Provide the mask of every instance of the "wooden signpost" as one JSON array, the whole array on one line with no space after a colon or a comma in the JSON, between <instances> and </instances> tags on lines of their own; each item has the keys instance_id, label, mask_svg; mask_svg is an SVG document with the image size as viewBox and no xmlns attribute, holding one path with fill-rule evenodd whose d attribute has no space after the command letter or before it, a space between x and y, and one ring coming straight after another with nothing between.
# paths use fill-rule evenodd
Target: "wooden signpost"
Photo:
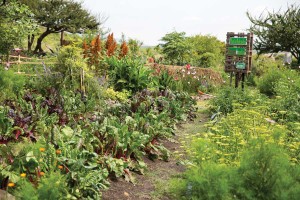
<instances>
[{"instance_id":1,"label":"wooden signpost","mask_svg":"<svg viewBox=\"0 0 300 200\"><path fill-rule=\"evenodd\" d=\"M251 33L246 34L244 33L238 33L228 32L227 35L226 45L225 66L225 72L229 72L230 74L230 84L232 84L232 78L234 74L235 76L235 87L238 87L240 81L242 80L242 88L244 88L245 75L249 74L251 72L252 60L252 52L253 38L253 34Z\"/></svg>"}]
</instances>

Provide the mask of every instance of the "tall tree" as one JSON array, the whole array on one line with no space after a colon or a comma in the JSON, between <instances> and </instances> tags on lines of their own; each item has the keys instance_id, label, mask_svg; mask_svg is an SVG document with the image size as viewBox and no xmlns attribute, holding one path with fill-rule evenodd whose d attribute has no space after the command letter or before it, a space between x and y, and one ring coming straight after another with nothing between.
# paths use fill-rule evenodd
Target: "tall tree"
<instances>
[{"instance_id":1,"label":"tall tree","mask_svg":"<svg viewBox=\"0 0 300 200\"><path fill-rule=\"evenodd\" d=\"M189 43L191 51L191 56L189 56L189 63L193 65L194 66L206 67L210 67L220 65L225 53L225 43L224 43L219 40L214 36L208 35L202 35L198 34L200 35L195 35L187 38L187 42Z\"/></svg>"},{"instance_id":2,"label":"tall tree","mask_svg":"<svg viewBox=\"0 0 300 200\"><path fill-rule=\"evenodd\" d=\"M77 2L73 0L38 0L32 3L34 1L20 0L31 8L35 15L35 19L39 25L45 27L46 29L38 38L36 47L34 52L43 52L42 46L42 42L45 37L52 33L59 33L63 31L67 31L73 33L81 33L89 29L97 29L98 25L100 25L95 16L91 15L87 10L82 7L82 2Z\"/></svg>"},{"instance_id":3,"label":"tall tree","mask_svg":"<svg viewBox=\"0 0 300 200\"><path fill-rule=\"evenodd\" d=\"M171 33L169 33L162 37L161 40L163 43L159 45L162 47L162 51L165 56L166 59L170 61L171 64L175 64L180 65L184 64L184 58L186 54L187 54L189 50L189 46L186 40L185 32L178 32L174 31Z\"/></svg>"},{"instance_id":4,"label":"tall tree","mask_svg":"<svg viewBox=\"0 0 300 200\"><path fill-rule=\"evenodd\" d=\"M252 24L249 30L255 34L256 38L254 42L254 48L260 53L273 53L281 51L285 51L289 52L298 60L298 64L300 64L300 27L300 7L295 4L288 6L287 10L283 12L279 10L278 12L272 12L262 13L258 18L251 16L249 12L247 12L247 15Z\"/></svg>"},{"instance_id":5,"label":"tall tree","mask_svg":"<svg viewBox=\"0 0 300 200\"><path fill-rule=\"evenodd\" d=\"M37 10L38 1L26 0L18 0L19 2L20 3L25 5L29 7L31 11L32 10ZM27 45L28 51L31 51L32 47L33 44L35 39L35 34L36 36L37 32L32 32L27 35ZM38 31L38 29L35 30Z\"/></svg>"},{"instance_id":6,"label":"tall tree","mask_svg":"<svg viewBox=\"0 0 300 200\"><path fill-rule=\"evenodd\" d=\"M8 54L9 50L16 45L20 45L26 35L35 29L36 25L32 19L33 14L30 11L27 6L17 3L17 1L9 1L4 5L0 7L0 36L1 34L0 41L0 53L4 54Z\"/></svg>"}]
</instances>

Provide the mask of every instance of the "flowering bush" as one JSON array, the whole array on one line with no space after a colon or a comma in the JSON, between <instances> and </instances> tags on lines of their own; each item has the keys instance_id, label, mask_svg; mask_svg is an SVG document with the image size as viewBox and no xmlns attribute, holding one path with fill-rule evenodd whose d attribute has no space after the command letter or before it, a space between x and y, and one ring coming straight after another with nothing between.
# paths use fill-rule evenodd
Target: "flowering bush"
<instances>
[{"instance_id":1,"label":"flowering bush","mask_svg":"<svg viewBox=\"0 0 300 200\"><path fill-rule=\"evenodd\" d=\"M205 69L193 67L188 63L185 67L173 66L163 66L155 64L151 66L155 69L154 75L159 77L159 85L163 87L169 86L168 87L174 90L183 91L196 94L199 90L203 92L212 92L216 86L223 82L220 74L210 69Z\"/></svg>"}]
</instances>

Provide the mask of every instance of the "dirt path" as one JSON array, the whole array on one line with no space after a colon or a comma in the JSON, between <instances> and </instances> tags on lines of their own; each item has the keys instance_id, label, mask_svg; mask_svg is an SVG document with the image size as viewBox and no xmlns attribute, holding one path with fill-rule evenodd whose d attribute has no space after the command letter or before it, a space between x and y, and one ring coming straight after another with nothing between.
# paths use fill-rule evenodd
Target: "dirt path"
<instances>
[{"instance_id":1,"label":"dirt path","mask_svg":"<svg viewBox=\"0 0 300 200\"><path fill-rule=\"evenodd\" d=\"M145 157L145 163L148 165L147 170L144 175L134 174L136 178L137 184L135 185L127 182L123 179L119 178L118 180L110 180L111 184L109 190L103 192L103 200L145 200L149 199L158 200L172 200L168 196L166 191L169 186L169 179L178 174L184 172L185 168L183 165L178 164L178 156L186 154L185 153L181 143L188 140L188 135L199 133L204 128L203 125L209 118L207 113L203 112L206 110L206 102L202 100L203 101L198 101L198 107L197 118L192 122L186 123L181 125L176 132L176 136L174 137L172 141L166 140L161 141L164 146L169 149L171 154L169 162L158 160L152 161Z\"/></svg>"}]
</instances>

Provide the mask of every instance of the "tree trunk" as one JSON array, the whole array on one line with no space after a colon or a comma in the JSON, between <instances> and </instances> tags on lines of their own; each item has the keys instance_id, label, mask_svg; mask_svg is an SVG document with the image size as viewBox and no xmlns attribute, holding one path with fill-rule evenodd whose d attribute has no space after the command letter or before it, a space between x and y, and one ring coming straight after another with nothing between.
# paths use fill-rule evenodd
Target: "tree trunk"
<instances>
[{"instance_id":1,"label":"tree trunk","mask_svg":"<svg viewBox=\"0 0 300 200\"><path fill-rule=\"evenodd\" d=\"M33 33L32 35L28 35L28 51L32 52L31 51L31 50L35 37L35 36Z\"/></svg>"},{"instance_id":2,"label":"tree trunk","mask_svg":"<svg viewBox=\"0 0 300 200\"><path fill-rule=\"evenodd\" d=\"M60 45L63 46L64 36L64 31L61 31Z\"/></svg>"},{"instance_id":3,"label":"tree trunk","mask_svg":"<svg viewBox=\"0 0 300 200\"><path fill-rule=\"evenodd\" d=\"M300 64L300 51L291 51L291 53L297 60L297 64Z\"/></svg>"},{"instance_id":4,"label":"tree trunk","mask_svg":"<svg viewBox=\"0 0 300 200\"><path fill-rule=\"evenodd\" d=\"M43 49L42 48L42 42L45 37L52 33L53 32L49 30L49 28L47 28L47 30L44 32L42 34L37 40L37 44L35 49L34 52L35 53L44 53Z\"/></svg>"}]
</instances>

